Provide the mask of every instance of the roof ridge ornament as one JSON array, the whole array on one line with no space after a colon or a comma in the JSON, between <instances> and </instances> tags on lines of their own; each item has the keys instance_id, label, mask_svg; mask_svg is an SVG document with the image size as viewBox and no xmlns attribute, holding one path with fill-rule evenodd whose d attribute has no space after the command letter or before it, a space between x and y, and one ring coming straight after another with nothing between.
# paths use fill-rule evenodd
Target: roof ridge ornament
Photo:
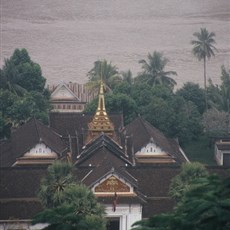
<instances>
[{"instance_id":1,"label":"roof ridge ornament","mask_svg":"<svg viewBox=\"0 0 230 230\"><path fill-rule=\"evenodd\" d=\"M106 111L105 103L104 88L104 84L102 78L102 74L101 74L99 94L98 100L98 104L97 109L92 121L88 124L89 133L88 134L87 141L85 142L88 142L97 136L98 136L102 133L116 139L115 131L113 123L110 120L108 115Z\"/></svg>"}]
</instances>

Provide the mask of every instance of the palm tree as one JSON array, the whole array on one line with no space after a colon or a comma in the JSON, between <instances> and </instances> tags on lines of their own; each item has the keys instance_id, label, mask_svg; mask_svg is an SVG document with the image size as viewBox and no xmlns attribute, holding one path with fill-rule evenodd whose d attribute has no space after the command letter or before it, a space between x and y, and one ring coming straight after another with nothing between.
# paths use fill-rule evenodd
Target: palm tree
<instances>
[{"instance_id":1,"label":"palm tree","mask_svg":"<svg viewBox=\"0 0 230 230\"><path fill-rule=\"evenodd\" d=\"M123 81L127 82L130 86L131 85L133 84L133 76L131 70L126 70L128 71L121 71L121 73Z\"/></svg>"},{"instance_id":2,"label":"palm tree","mask_svg":"<svg viewBox=\"0 0 230 230\"><path fill-rule=\"evenodd\" d=\"M48 173L46 177L42 179L38 196L41 200L44 206L49 208L58 206L63 200L63 195L64 191L68 186L74 182L74 178L72 172L72 165L67 162L62 162L56 161L54 164L48 167Z\"/></svg>"},{"instance_id":3,"label":"palm tree","mask_svg":"<svg viewBox=\"0 0 230 230\"><path fill-rule=\"evenodd\" d=\"M176 75L178 74L174 71L165 71L166 64L168 63L168 59L163 57L163 54L155 51L154 52L151 56L150 52L147 57L148 59L147 61L143 59L138 62L143 65L142 66L143 71L139 77L140 78L139 80L143 79L145 81L149 84L153 86L157 84L162 84L168 86L172 88L176 85L176 81L172 78L169 76Z\"/></svg>"},{"instance_id":4,"label":"palm tree","mask_svg":"<svg viewBox=\"0 0 230 230\"><path fill-rule=\"evenodd\" d=\"M215 55L214 51L218 51L217 50L213 44L215 44L216 43L214 38L216 33L212 32L210 34L206 28L202 28L201 27L200 32L196 32L193 34L197 39L198 40L193 40L192 39L191 44L194 45L193 50L193 54L197 57L199 61L202 60L203 60L204 68L204 85L205 91L207 87L206 84L206 60L211 58L212 56L216 56Z\"/></svg>"},{"instance_id":5,"label":"palm tree","mask_svg":"<svg viewBox=\"0 0 230 230\"><path fill-rule=\"evenodd\" d=\"M44 229L48 230L57 229L70 229L68 230L84 229L105 230L104 208L98 203L96 198L92 191L82 184L73 184L67 186L64 192L64 197L63 201L57 207L47 208L43 211L37 214L34 218L32 224L43 223L48 223L49 225Z\"/></svg>"},{"instance_id":6,"label":"palm tree","mask_svg":"<svg viewBox=\"0 0 230 230\"><path fill-rule=\"evenodd\" d=\"M118 71L118 68L110 62L109 64L106 60L101 61L99 60L95 62L94 61L94 66L88 73L89 81L87 84L87 85L91 92L99 91L98 90L100 83L102 77L103 80L105 89L109 91L112 91L113 85L117 83L115 82L121 81L121 78Z\"/></svg>"}]
</instances>

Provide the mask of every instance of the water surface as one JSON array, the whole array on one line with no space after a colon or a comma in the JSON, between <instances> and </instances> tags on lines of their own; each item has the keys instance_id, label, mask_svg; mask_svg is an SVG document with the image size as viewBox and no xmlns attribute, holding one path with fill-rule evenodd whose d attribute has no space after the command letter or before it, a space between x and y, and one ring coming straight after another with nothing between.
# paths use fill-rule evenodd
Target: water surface
<instances>
[{"instance_id":1,"label":"water surface","mask_svg":"<svg viewBox=\"0 0 230 230\"><path fill-rule=\"evenodd\" d=\"M190 42L193 38L193 33L204 27L216 33L217 47L219 51L208 63L208 77L212 79L214 83L219 83L221 65L230 66L230 0L125 0L8 0L1 0L1 67L4 59L11 56L15 48L27 48L32 60L40 64L48 84L56 83L63 80L83 83L87 81L86 73L93 67L94 60L107 59L123 71L130 69L135 75L142 70L138 60L145 58L149 52L157 51L161 52L169 59L168 70L175 70L179 76L175 77L179 88L184 82L191 81L203 85L203 67L202 62L197 61L191 52L192 47Z\"/></svg>"}]
</instances>

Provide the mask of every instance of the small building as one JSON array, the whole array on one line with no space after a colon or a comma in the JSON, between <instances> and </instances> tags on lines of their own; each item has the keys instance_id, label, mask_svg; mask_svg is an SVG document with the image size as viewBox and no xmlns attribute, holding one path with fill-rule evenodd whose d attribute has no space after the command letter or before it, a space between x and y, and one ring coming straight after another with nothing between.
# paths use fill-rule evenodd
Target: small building
<instances>
[{"instance_id":1,"label":"small building","mask_svg":"<svg viewBox=\"0 0 230 230\"><path fill-rule=\"evenodd\" d=\"M84 110L86 103L90 102L93 99L98 95L94 93L91 93L85 84L81 84L69 82L69 83L62 82L60 83L61 84L48 86L48 90L50 91L51 95L50 101L51 103L52 109L53 111L66 112L81 112Z\"/></svg>"},{"instance_id":2,"label":"small building","mask_svg":"<svg viewBox=\"0 0 230 230\"><path fill-rule=\"evenodd\" d=\"M230 136L229 138L225 137L227 138L220 138L216 140L215 145L215 159L218 165L223 166L230 166Z\"/></svg>"}]
</instances>

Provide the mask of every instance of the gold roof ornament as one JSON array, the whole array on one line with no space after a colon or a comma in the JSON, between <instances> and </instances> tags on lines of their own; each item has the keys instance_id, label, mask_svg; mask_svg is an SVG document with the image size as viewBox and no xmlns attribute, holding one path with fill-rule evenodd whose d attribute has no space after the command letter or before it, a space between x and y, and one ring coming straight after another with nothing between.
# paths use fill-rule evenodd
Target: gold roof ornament
<instances>
[{"instance_id":1,"label":"gold roof ornament","mask_svg":"<svg viewBox=\"0 0 230 230\"><path fill-rule=\"evenodd\" d=\"M108 116L106 110L105 105L104 86L103 81L101 78L100 85L99 95L98 102L98 106L95 114L92 121L88 124L88 128L89 132L88 133L87 142L94 138L102 133L103 133L109 136L114 139L115 137L114 126L112 122L110 120Z\"/></svg>"}]
</instances>

